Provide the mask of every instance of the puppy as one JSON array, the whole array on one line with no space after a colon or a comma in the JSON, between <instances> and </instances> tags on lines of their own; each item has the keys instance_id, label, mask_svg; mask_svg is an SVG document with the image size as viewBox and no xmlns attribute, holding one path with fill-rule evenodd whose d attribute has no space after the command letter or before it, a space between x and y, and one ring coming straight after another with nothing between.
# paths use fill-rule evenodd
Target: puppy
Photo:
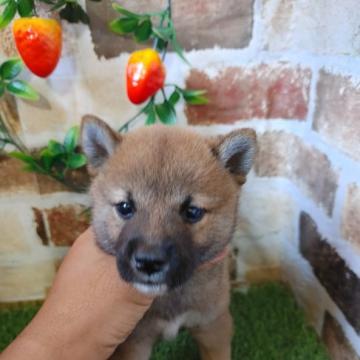
<instances>
[{"instance_id":1,"label":"puppy","mask_svg":"<svg viewBox=\"0 0 360 360\"><path fill-rule=\"evenodd\" d=\"M115 256L120 276L143 293L157 295L153 304L126 342L119 346L111 358L125 360L144 360L150 357L153 344L160 337L170 338L176 336L179 328L187 327L198 344L202 360L226 360L231 358L232 321L229 311L229 283L226 250L234 231L240 186L244 183L252 164L256 145L256 135L252 129L235 130L227 135L210 138L203 137L187 129L157 125L140 129L122 136L98 119L89 115L83 118L81 135L82 147L88 158L89 169L95 176L90 191L93 203L93 227L98 245L106 252Z\"/></svg>"}]
</instances>

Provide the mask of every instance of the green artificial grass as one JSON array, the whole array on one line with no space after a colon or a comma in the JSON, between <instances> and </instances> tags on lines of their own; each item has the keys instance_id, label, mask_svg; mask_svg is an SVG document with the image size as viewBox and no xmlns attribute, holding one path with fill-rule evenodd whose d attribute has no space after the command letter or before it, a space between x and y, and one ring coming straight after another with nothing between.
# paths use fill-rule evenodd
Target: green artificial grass
<instances>
[{"instance_id":1,"label":"green artificial grass","mask_svg":"<svg viewBox=\"0 0 360 360\"><path fill-rule=\"evenodd\" d=\"M2 351L21 331L34 316L37 312L40 307L40 304L27 304L25 305L17 305L16 308L12 307L6 308L0 308L0 351Z\"/></svg>"},{"instance_id":2,"label":"green artificial grass","mask_svg":"<svg viewBox=\"0 0 360 360\"><path fill-rule=\"evenodd\" d=\"M276 283L269 283L251 287L246 294L234 292L232 296L231 311L234 319L235 329L232 345L232 358L242 360L329 360L325 347L319 341L313 329L308 326L301 310L296 304L292 294L283 286ZM161 341L155 346L151 360L192 360L199 359L197 348L194 342L186 331L182 331L174 341ZM8 344L36 313L38 306L25 306L20 309L0 309L0 351Z\"/></svg>"}]
</instances>

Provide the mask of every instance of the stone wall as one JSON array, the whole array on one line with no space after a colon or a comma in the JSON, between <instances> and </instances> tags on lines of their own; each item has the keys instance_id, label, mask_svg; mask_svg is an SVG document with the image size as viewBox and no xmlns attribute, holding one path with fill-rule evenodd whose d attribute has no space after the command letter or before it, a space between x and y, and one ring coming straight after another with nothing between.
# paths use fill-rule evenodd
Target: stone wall
<instances>
[{"instance_id":1,"label":"stone wall","mask_svg":"<svg viewBox=\"0 0 360 360\"><path fill-rule=\"evenodd\" d=\"M312 323L326 343L334 360L357 359L360 353L360 239L359 233L360 211L360 33L359 28L360 8L357 0L339 1L252 0L230 1L200 0L173 0L173 13L180 40L188 51L189 67L172 54L167 57L168 81L192 88L207 88L210 103L203 107L178 105L177 110L180 125L189 125L197 131L209 135L227 132L234 128L251 127L258 131L259 149L254 168L243 190L239 210L239 219L234 244L238 280L253 282L269 279L282 279L289 283ZM87 1L86 6L92 20L91 26L64 24L65 49L57 71L47 80L26 75L43 96L38 104L19 101L15 104L9 99L0 108L7 116L29 147L42 146L50 137L61 139L70 125L79 123L82 114L93 113L117 128L137 111L128 101L124 89L124 71L128 52L134 50L134 43L107 32L106 23L116 15L107 1L98 2ZM43 298L66 248L87 225L82 209L88 204L87 196L68 193L64 188L43 177L23 173L19 162L0 158L0 223L2 231L0 246L0 302ZM126 7L136 10L161 8L166 1L120 1ZM6 57L15 53L7 30L0 33L0 50Z\"/></svg>"}]
</instances>

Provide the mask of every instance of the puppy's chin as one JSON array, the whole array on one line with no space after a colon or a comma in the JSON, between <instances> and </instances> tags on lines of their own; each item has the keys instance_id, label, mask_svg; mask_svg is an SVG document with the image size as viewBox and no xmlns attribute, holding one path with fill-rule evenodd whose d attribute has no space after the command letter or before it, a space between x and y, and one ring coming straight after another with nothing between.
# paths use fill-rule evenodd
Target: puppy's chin
<instances>
[{"instance_id":1,"label":"puppy's chin","mask_svg":"<svg viewBox=\"0 0 360 360\"><path fill-rule=\"evenodd\" d=\"M134 287L140 292L146 295L159 296L163 295L167 292L168 288L169 287L165 284L148 284L140 283L134 282L136 283L132 283L133 287Z\"/></svg>"}]
</instances>

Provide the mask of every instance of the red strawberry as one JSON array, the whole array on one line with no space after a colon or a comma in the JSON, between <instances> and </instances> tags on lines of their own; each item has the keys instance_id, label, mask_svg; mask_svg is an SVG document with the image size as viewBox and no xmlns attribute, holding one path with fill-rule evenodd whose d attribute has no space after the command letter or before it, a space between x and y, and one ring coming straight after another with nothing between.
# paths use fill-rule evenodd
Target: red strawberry
<instances>
[{"instance_id":1,"label":"red strawberry","mask_svg":"<svg viewBox=\"0 0 360 360\"><path fill-rule=\"evenodd\" d=\"M33 17L31 18L20 18L15 20L13 24L13 33L16 45L22 59L31 72L41 77L47 77L54 71L61 55L62 41L62 31L61 26L57 20Z\"/></svg>"}]
</instances>

